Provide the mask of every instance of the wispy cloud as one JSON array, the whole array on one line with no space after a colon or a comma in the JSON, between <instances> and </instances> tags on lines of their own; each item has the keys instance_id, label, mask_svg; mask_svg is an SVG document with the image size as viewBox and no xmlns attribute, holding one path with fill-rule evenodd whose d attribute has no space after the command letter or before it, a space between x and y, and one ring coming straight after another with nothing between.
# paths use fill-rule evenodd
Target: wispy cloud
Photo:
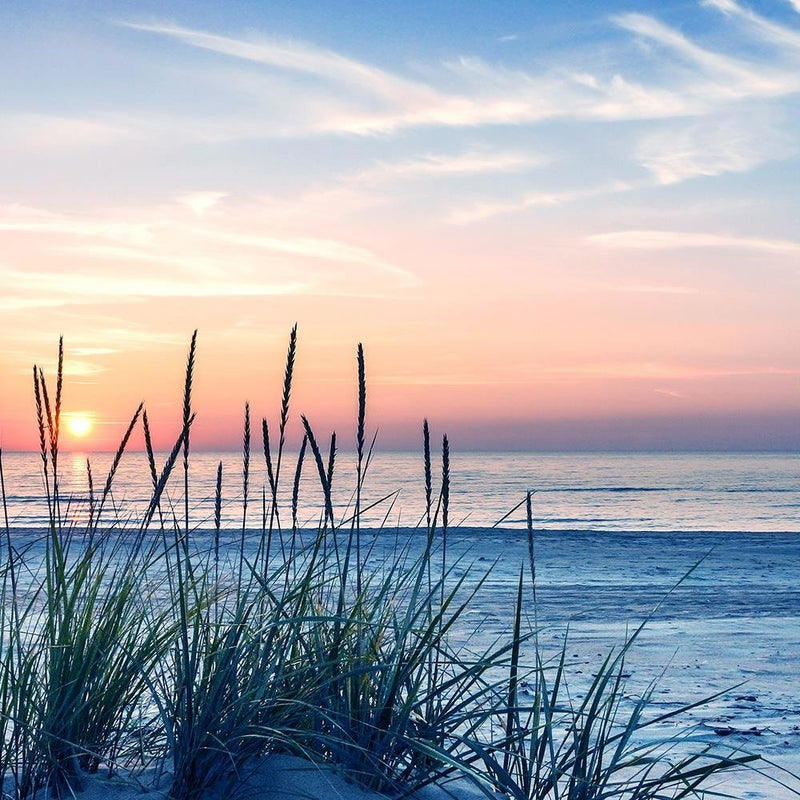
<instances>
[{"instance_id":1,"label":"wispy cloud","mask_svg":"<svg viewBox=\"0 0 800 800\"><path fill-rule=\"evenodd\" d=\"M669 295L685 296L686 295L695 295L700 293L698 288L680 285L646 284L632 284L612 287L614 291L623 293L642 294Z\"/></svg>"},{"instance_id":2,"label":"wispy cloud","mask_svg":"<svg viewBox=\"0 0 800 800\"><path fill-rule=\"evenodd\" d=\"M7 113L2 116L3 123L0 129L0 144L7 150L23 150L35 153L96 148L144 139L144 131L127 121L113 119L98 119L93 116L66 116L49 113Z\"/></svg>"},{"instance_id":3,"label":"wispy cloud","mask_svg":"<svg viewBox=\"0 0 800 800\"><path fill-rule=\"evenodd\" d=\"M169 24L143 24L128 22L123 24L133 29L179 40L187 45L251 63L268 66L300 75L309 76L319 85L336 88L326 98L315 104L308 96L304 96L302 119L318 105L316 119L307 119L308 132L335 132L365 134L386 133L409 125L442 122L446 117L466 113L462 107L470 102L450 97L427 84L400 76L388 71L309 43L260 35L247 38L236 38ZM301 132L290 126L283 133L295 134ZM256 83L255 92L262 93L265 87ZM253 133L253 123L246 123L246 129ZM293 113L283 115L289 119L297 115ZM281 133L279 125L274 133Z\"/></svg>"},{"instance_id":4,"label":"wispy cloud","mask_svg":"<svg viewBox=\"0 0 800 800\"><path fill-rule=\"evenodd\" d=\"M236 38L173 25L128 23L130 28L176 39L190 46L311 78L317 86L331 87L327 99L318 103L316 119L307 119L308 132L351 133L364 135L387 134L411 127L465 127L530 124L557 118L618 120L667 118L708 111L708 98L701 92L692 93L680 86L647 85L620 74L598 75L590 69L567 71L560 67L539 74L492 64L473 56L464 56L431 69L429 82L410 79L309 43L264 37ZM651 18L640 15L627 15L617 18L620 25L640 35L653 36L688 53L703 66L737 79L737 84L761 87L757 72L727 58L710 54ZM286 109L276 109L283 119L306 118L315 105L307 96L303 105L288 113ZM262 94L272 85L266 78L252 89ZM242 122L248 132L253 133L253 122Z\"/></svg>"},{"instance_id":5,"label":"wispy cloud","mask_svg":"<svg viewBox=\"0 0 800 800\"><path fill-rule=\"evenodd\" d=\"M571 377L655 380L684 380L688 381L736 377L761 376L788 376L800 374L800 370L770 364L750 367L698 366L692 364L661 361L632 361L621 361L597 362L559 367L543 368L545 372Z\"/></svg>"},{"instance_id":6,"label":"wispy cloud","mask_svg":"<svg viewBox=\"0 0 800 800\"><path fill-rule=\"evenodd\" d=\"M533 208L548 208L558 207L575 200L583 194L578 191L570 192L555 192L527 193L511 201L478 201L460 208L454 208L445 216L444 221L453 225L466 225L483 221L496 216L519 212Z\"/></svg>"},{"instance_id":7,"label":"wispy cloud","mask_svg":"<svg viewBox=\"0 0 800 800\"><path fill-rule=\"evenodd\" d=\"M430 102L437 99L437 93L426 85L399 77L389 72L308 43L293 40L254 36L248 39L234 38L174 25L125 22L126 27L174 38L192 46L236 58L307 74L326 81L340 84L360 94L364 93L393 105L404 105L410 102Z\"/></svg>"},{"instance_id":8,"label":"wispy cloud","mask_svg":"<svg viewBox=\"0 0 800 800\"><path fill-rule=\"evenodd\" d=\"M437 177L502 173L518 173L547 163L547 157L517 152L486 152L475 150L456 154L426 154L418 157L396 162L380 162L374 166L355 175L351 180L361 182L398 178Z\"/></svg>"},{"instance_id":9,"label":"wispy cloud","mask_svg":"<svg viewBox=\"0 0 800 800\"><path fill-rule=\"evenodd\" d=\"M660 44L700 70L699 76L706 79L685 87L685 92L705 101L741 99L747 97L774 97L797 92L800 88L800 78L794 70L779 69L762 64L754 64L703 48L678 31L647 15L631 13L613 17L619 26L631 32Z\"/></svg>"},{"instance_id":10,"label":"wispy cloud","mask_svg":"<svg viewBox=\"0 0 800 800\"><path fill-rule=\"evenodd\" d=\"M212 209L228 196L227 192L215 191L196 191L180 194L175 197L176 201L186 206L199 216L201 216Z\"/></svg>"},{"instance_id":11,"label":"wispy cloud","mask_svg":"<svg viewBox=\"0 0 800 800\"><path fill-rule=\"evenodd\" d=\"M212 142L240 139L337 134L386 137L409 129L532 126L556 120L644 121L713 116L741 101L776 98L800 91L800 69L795 59L746 61L736 49L715 53L685 34L646 14L626 13L610 18L619 28L658 46L648 50L645 70L636 58L611 64L592 47L554 55L548 69L512 68L468 53L442 63L416 64L408 76L309 42L260 34L232 36L166 22L122 22L132 30L167 38L211 54L208 65L194 73L199 86L206 79L211 92L229 86L225 102L237 96L226 115L187 115L180 126L169 120L153 121L150 137L161 125L167 137ZM787 48L799 34L745 10L732 0L709 0L725 16L747 19L745 36L763 35ZM724 152L701 163L697 157L672 165L657 162L648 167L669 182L690 171L749 169L753 159L736 160L735 154ZM399 165L395 176L447 174L445 163L415 165L413 160ZM476 173L506 168L486 160L472 162ZM469 174L466 155L461 174Z\"/></svg>"},{"instance_id":12,"label":"wispy cloud","mask_svg":"<svg viewBox=\"0 0 800 800\"><path fill-rule=\"evenodd\" d=\"M586 119L619 120L658 119L697 113L702 109L694 100L685 98L670 87L647 85L619 74L598 74L595 67L583 70L570 69L560 66L544 72L536 73L489 63L478 57L463 57L444 66L463 83L464 95L473 98L477 122L500 124L531 124L556 119Z\"/></svg>"},{"instance_id":13,"label":"wispy cloud","mask_svg":"<svg viewBox=\"0 0 800 800\"><path fill-rule=\"evenodd\" d=\"M763 116L755 122L742 113L734 116L705 120L682 126L673 123L663 130L645 135L637 146L636 157L640 164L653 174L659 184L670 185L701 176L709 177L732 172L745 172L769 161L789 157L797 152L794 138L771 126Z\"/></svg>"},{"instance_id":14,"label":"wispy cloud","mask_svg":"<svg viewBox=\"0 0 800 800\"><path fill-rule=\"evenodd\" d=\"M63 234L67 236L112 239L133 244L149 244L153 238L153 225L146 223L125 221L88 215L61 213L55 213L33 207L12 204L0 208L0 232L48 234Z\"/></svg>"},{"instance_id":15,"label":"wispy cloud","mask_svg":"<svg viewBox=\"0 0 800 800\"><path fill-rule=\"evenodd\" d=\"M58 318L65 345L64 374L78 378L91 378L108 370L106 359L121 353L161 351L166 348L184 348L187 342L187 335L175 333L155 324L145 327L120 320L107 321L99 314L88 315L84 310L75 319L66 311L60 311ZM15 342L11 346L3 348L2 355L11 363L16 374L27 374L34 363L42 367L46 373L54 374L57 366L53 353L54 336L51 330L40 327L27 332L24 342L20 342L15 335L17 323L12 317L0 324L0 331L8 342Z\"/></svg>"},{"instance_id":16,"label":"wispy cloud","mask_svg":"<svg viewBox=\"0 0 800 800\"><path fill-rule=\"evenodd\" d=\"M3 309L20 309L68 303L132 302L147 297L218 297L316 294L375 295L417 285L419 280L412 272L379 256L368 248L337 239L283 232L271 234L241 218L236 207L216 210L213 216L203 215L224 193L218 192L160 205L151 209L123 209L68 215L27 207L0 207L0 231L6 255L6 265L0 268L4 288ZM197 221L198 199L202 222Z\"/></svg>"},{"instance_id":17,"label":"wispy cloud","mask_svg":"<svg viewBox=\"0 0 800 800\"><path fill-rule=\"evenodd\" d=\"M125 140L218 142L238 139L338 133L384 135L419 127L463 127L532 125L555 119L646 120L713 114L721 103L744 98L775 97L800 90L800 75L796 61L750 63L737 56L713 52L649 15L630 13L611 17L618 27L655 43L680 58L686 68L676 75L673 61L651 52L652 79L643 80L635 63L610 70L592 49L570 54L570 63L556 54L551 68L543 70L512 68L471 55L424 67L425 79L406 76L306 41L259 34L235 37L170 23L122 22L129 29L174 40L218 57L191 77L206 91L218 91L223 84L230 88L225 98L227 114L206 114L194 109L179 116L156 111L96 112L78 116L19 114L6 116L0 141L10 140L29 149L101 145ZM796 49L800 33L747 10L732 0L708 0L709 5L746 23L746 34L755 33L778 45ZM236 77L228 63L242 64ZM518 36L515 32L499 39L507 42Z\"/></svg>"},{"instance_id":18,"label":"wispy cloud","mask_svg":"<svg viewBox=\"0 0 800 800\"><path fill-rule=\"evenodd\" d=\"M723 13L737 18L747 23L750 29L755 31L768 41L778 45L787 45L793 48L800 48L800 32L782 25L773 22L732 0L704 0L704 5L715 8ZM800 2L794 0L795 10L800 10Z\"/></svg>"},{"instance_id":19,"label":"wispy cloud","mask_svg":"<svg viewBox=\"0 0 800 800\"><path fill-rule=\"evenodd\" d=\"M194 281L167 276L152 275L145 277L133 274L122 275L89 273L83 274L41 271L7 272L4 277L8 286L28 292L43 284L47 285L52 293L84 303L126 302L131 299L165 297L223 297L289 295L302 293L309 288L304 283L281 283L238 279L215 281Z\"/></svg>"},{"instance_id":20,"label":"wispy cloud","mask_svg":"<svg viewBox=\"0 0 800 800\"><path fill-rule=\"evenodd\" d=\"M204 239L239 248L251 248L339 263L348 263L371 267L416 281L415 276L406 270L380 258L368 249L332 239L304 236L270 236L265 234L237 230L231 227L230 220L217 220L217 225L198 227L179 218L169 217L167 208L162 207L137 222L119 222L112 213L104 216L57 214L42 210L10 206L0 210L0 232L49 234L84 239L114 240L119 246L91 245L100 256L113 256L144 260L163 258L164 262L180 266L199 266L212 263L206 258L183 255L177 258L169 252L172 248L164 246L170 234L180 235L182 239ZM160 250L157 240L162 239ZM144 248L137 251L134 246Z\"/></svg>"},{"instance_id":21,"label":"wispy cloud","mask_svg":"<svg viewBox=\"0 0 800 800\"><path fill-rule=\"evenodd\" d=\"M678 391L674 389L654 388L654 393L671 398L684 400L689 398L687 393Z\"/></svg>"},{"instance_id":22,"label":"wispy cloud","mask_svg":"<svg viewBox=\"0 0 800 800\"><path fill-rule=\"evenodd\" d=\"M0 311L9 312L23 311L48 308L53 309L63 307L69 302L66 298L60 297L48 297L44 296L40 293L31 293L26 296L17 294L6 294L0 298ZM6 291L11 291L10 285ZM0 272L0 275L9 273Z\"/></svg>"},{"instance_id":23,"label":"wispy cloud","mask_svg":"<svg viewBox=\"0 0 800 800\"><path fill-rule=\"evenodd\" d=\"M659 230L629 230L623 231L592 235L587 238L590 243L605 246L649 250L661 250L707 248L721 248L739 250L750 250L778 255L796 256L800 254L800 242L785 240L702 233Z\"/></svg>"},{"instance_id":24,"label":"wispy cloud","mask_svg":"<svg viewBox=\"0 0 800 800\"><path fill-rule=\"evenodd\" d=\"M519 212L534 208L555 208L576 201L593 197L630 191L640 186L623 180L608 185L556 192L531 192L514 199L505 201L480 201L450 210L443 220L452 225L466 225L482 221L496 216Z\"/></svg>"},{"instance_id":25,"label":"wispy cloud","mask_svg":"<svg viewBox=\"0 0 800 800\"><path fill-rule=\"evenodd\" d=\"M287 255L305 257L333 262L371 267L398 277L415 284L419 281L410 271L384 260L368 249L332 239L304 236L280 237L249 233L231 232L216 230L195 230L192 234L237 247L261 249Z\"/></svg>"}]
</instances>

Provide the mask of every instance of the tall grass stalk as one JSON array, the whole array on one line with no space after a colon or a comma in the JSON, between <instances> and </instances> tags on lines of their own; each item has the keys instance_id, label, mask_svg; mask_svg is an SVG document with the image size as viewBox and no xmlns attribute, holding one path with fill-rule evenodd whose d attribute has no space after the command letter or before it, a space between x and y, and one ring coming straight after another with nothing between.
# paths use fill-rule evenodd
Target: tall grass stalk
<instances>
[{"instance_id":1,"label":"tall grass stalk","mask_svg":"<svg viewBox=\"0 0 800 800\"><path fill-rule=\"evenodd\" d=\"M286 427L289 417L291 393L297 344L297 324L292 327L290 334L283 381L279 422L279 434L277 454L273 464L268 425L266 418L262 418L262 431L263 447L269 486L271 494L271 502L268 532L265 551L262 555L264 561L263 566L264 574L267 571L273 532L275 524L280 531L280 520L278 506L278 489L285 444Z\"/></svg>"},{"instance_id":2,"label":"tall grass stalk","mask_svg":"<svg viewBox=\"0 0 800 800\"><path fill-rule=\"evenodd\" d=\"M425 496L426 500L425 509L426 507L425 516L427 528L431 529L432 490L432 475L429 422L426 418L423 423L423 454L424 474Z\"/></svg>"},{"instance_id":3,"label":"tall grass stalk","mask_svg":"<svg viewBox=\"0 0 800 800\"><path fill-rule=\"evenodd\" d=\"M357 461L356 498L354 520L356 539L356 574L357 586L356 590L357 596L361 596L362 584L361 530L361 502L362 486L364 478L364 455L365 433L366 403L366 388L365 365L363 346L359 342L357 350L357 375L358 397L357 432L356 442L357 446Z\"/></svg>"},{"instance_id":4,"label":"tall grass stalk","mask_svg":"<svg viewBox=\"0 0 800 800\"><path fill-rule=\"evenodd\" d=\"M245 409L242 442L242 520L239 561L238 578L240 584L243 579L244 557L247 528L248 497L250 480L250 456L251 440L250 417L250 405L246 402Z\"/></svg>"},{"instance_id":5,"label":"tall grass stalk","mask_svg":"<svg viewBox=\"0 0 800 800\"><path fill-rule=\"evenodd\" d=\"M189 421L192 416L192 410L191 397L196 350L197 330L192 333L188 355L185 374L183 400L183 429L186 433L183 443L184 502L185 521L187 526L186 531L187 539L189 534L188 526L189 514L189 453L190 449L189 428Z\"/></svg>"}]
</instances>

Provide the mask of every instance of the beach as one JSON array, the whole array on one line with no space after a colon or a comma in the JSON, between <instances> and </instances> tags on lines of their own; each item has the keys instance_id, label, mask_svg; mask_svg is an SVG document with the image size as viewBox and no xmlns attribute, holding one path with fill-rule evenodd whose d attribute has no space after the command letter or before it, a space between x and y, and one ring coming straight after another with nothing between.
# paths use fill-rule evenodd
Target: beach
<instances>
[{"instance_id":1,"label":"beach","mask_svg":"<svg viewBox=\"0 0 800 800\"><path fill-rule=\"evenodd\" d=\"M627 693L636 698L654 682L652 706L662 712L703 698L717 696L678 720L665 723L667 732L683 725L695 741L729 745L760 754L784 768L800 775L800 705L796 667L800 654L800 593L795 582L800 555L800 541L795 534L696 533L691 535L561 532L537 534L536 543L538 621L553 652L557 653L568 627L571 680L578 696L602 657L613 647L618 648L642 620L648 619L626 661ZM733 797L764 800L794 796L775 783L748 773L729 777L724 787ZM487 603L492 609L488 626L501 631L515 577L513 568L502 568L486 586ZM500 563L508 567L524 560L526 544L519 534L511 547L505 541ZM474 531L465 537L471 548L488 532ZM663 729L650 731L655 737L666 733Z\"/></svg>"},{"instance_id":2,"label":"beach","mask_svg":"<svg viewBox=\"0 0 800 800\"><path fill-rule=\"evenodd\" d=\"M729 530L738 502L753 516L769 519L771 502L779 504L778 515L796 500L790 489L792 458L745 459L753 473L736 477L752 491L731 493L724 481L710 490L684 484L665 492L691 457L670 460L649 456L639 458L638 486L628 488L630 461L607 460L620 474L605 472L606 491L596 486L560 512L564 517L534 530L535 597L526 601L528 619L545 659L566 653L565 677L571 703L579 703L606 655L620 651L635 631L635 641L625 656L622 710L631 710L642 695L649 692L648 713L656 717L698 702L695 708L643 730L644 741L681 736L681 747L698 745L754 753L764 757L764 775L738 770L717 784L737 800L767 800L797 796L778 782L800 789L800 782L780 771L800 772L800 708L796 670L800 655L800 593L795 576L800 559L800 536L795 530ZM517 511L498 526L468 524L477 514L467 513L468 522L447 528L448 583L463 580L466 588L483 583L450 635L453 645L473 653L510 636L520 568L526 576L526 594L531 591L529 539ZM255 762L240 789L255 797L323 797L365 798L369 795L325 766L306 765L287 756L272 755L267 762ZM385 570L399 554L410 563L423 552L425 529L386 524L380 529L363 529L367 569ZM703 497L718 509L719 530L662 530L675 520L643 511L643 498L659 496L660 508L684 515L683 506ZM546 497L561 491L560 503L568 503L580 487L553 470L561 457L544 458L545 488L533 506L544 515L556 516ZM203 525L202 477L213 457L198 455L194 475L200 486L193 512L200 521L190 534L193 547L207 553L214 532ZM389 479L414 471L416 459L391 456L376 468L371 491L379 500ZM632 508L626 530L593 530L566 527L579 514L596 520L606 513L608 529L624 506ZM242 541L255 553L261 534L256 513L244 539L234 528L225 531L221 545L235 555ZM477 490L461 495L465 504L479 505L477 496L504 470L520 470L520 456L510 455L496 462ZM45 531L17 524L12 530L16 546L35 554ZM37 498L33 490L29 498L11 494L12 511L24 518ZM124 792L118 781L92 780L92 791L119 797ZM772 494L754 476L765 463L773 471ZM75 477L70 513L83 514L79 482ZM477 789L462 782L449 788L455 797L472 797ZM476 475L481 456L473 457L461 470ZM139 500L132 494L119 499L120 508L135 507ZM307 543L313 540L315 528L304 526L298 536ZM531 641L522 650L522 663L534 662ZM234 491L227 513L235 519L237 504ZM653 464L658 463L663 486L652 475ZM498 507L514 495L495 495ZM735 458L719 461L728 471ZM522 698L531 685L522 683ZM588 466L602 462L594 455Z\"/></svg>"},{"instance_id":3,"label":"beach","mask_svg":"<svg viewBox=\"0 0 800 800\"><path fill-rule=\"evenodd\" d=\"M541 649L555 658L567 637L567 677L572 698L578 703L601 660L647 619L625 661L625 690L630 705L653 683L650 711L661 713L711 697L715 699L647 731L653 740L683 732L689 741L756 753L783 768L800 774L800 703L798 699L796 666L800 658L800 592L796 583L796 566L800 561L800 539L794 534L704 533L681 537L670 535L565 531L539 533L536 537L536 609ZM490 575L452 637L465 647L478 650L492 640L509 636L519 567L527 568L527 541L521 530L466 528L449 530L449 552L455 566L453 580L470 574L476 581L488 570ZM751 772L737 772L720 784L738 800L765 800L795 796L775 782ZM303 795L311 786L295 761L283 762L280 786L267 779L257 788L256 777L248 779L248 790L265 798ZM354 785L336 779L336 789L324 788L331 769L306 766L317 780L318 797L367 798ZM409 529L370 536L376 562L398 542L419 541ZM768 767L767 774L781 779L779 770ZM459 797L471 796L462 785ZM283 794L293 787L299 794ZM796 790L800 782L788 780Z\"/></svg>"}]
</instances>

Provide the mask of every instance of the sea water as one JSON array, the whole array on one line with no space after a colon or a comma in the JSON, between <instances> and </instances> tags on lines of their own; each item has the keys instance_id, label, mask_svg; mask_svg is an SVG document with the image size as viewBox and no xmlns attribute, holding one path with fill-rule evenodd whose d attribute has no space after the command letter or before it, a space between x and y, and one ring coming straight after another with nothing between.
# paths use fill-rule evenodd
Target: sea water
<instances>
[{"instance_id":1,"label":"sea water","mask_svg":"<svg viewBox=\"0 0 800 800\"><path fill-rule=\"evenodd\" d=\"M525 525L524 506L518 506L529 489L534 492L533 513L536 530L635 532L800 532L800 455L773 453L450 453L450 525L521 527ZM362 491L363 526L414 527L422 519L426 505L424 467L419 453L376 453L370 461ZM212 521L218 463L223 463L223 523L242 526L242 455L237 453L193 453L190 460L190 512L193 524L203 527ZM35 454L7 453L3 454L9 513L13 525L38 527L47 523L40 459ZM135 515L145 509L153 486L145 455L132 453L124 456L113 482L111 498L119 516ZM73 500L72 511L77 514L88 494L87 455L67 452L60 457L61 491ZM334 473L333 496L337 518L346 519L351 512L355 482L355 464L352 454L339 455ZM312 525L322 508L316 464L308 451L301 470L299 520ZM262 491L267 485L264 458L254 449L249 466L247 525L258 528L262 511ZM292 453L283 458L281 504L288 514L298 457ZM89 455L96 494L101 495L111 460L111 454ZM177 468L168 487L168 498L181 505L182 476ZM441 462L434 453L432 468L434 506L441 486ZM160 472L166 456L160 453L156 465Z\"/></svg>"}]
</instances>

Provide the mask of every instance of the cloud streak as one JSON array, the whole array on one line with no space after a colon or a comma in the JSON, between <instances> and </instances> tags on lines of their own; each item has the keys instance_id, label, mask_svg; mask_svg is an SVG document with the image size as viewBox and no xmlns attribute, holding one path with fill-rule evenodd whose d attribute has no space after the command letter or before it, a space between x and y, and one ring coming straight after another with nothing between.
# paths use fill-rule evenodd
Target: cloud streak
<instances>
[{"instance_id":1,"label":"cloud streak","mask_svg":"<svg viewBox=\"0 0 800 800\"><path fill-rule=\"evenodd\" d=\"M236 279L194 281L182 280L178 277L159 276L154 274L146 277L140 275L84 274L40 271L24 272L9 271L3 276L8 286L29 293L43 284L48 285L53 293L85 303L125 302L132 299L182 297L190 298L286 295L299 294L308 288L305 284L272 282Z\"/></svg>"},{"instance_id":2,"label":"cloud streak","mask_svg":"<svg viewBox=\"0 0 800 800\"><path fill-rule=\"evenodd\" d=\"M775 23L752 11L743 7L733 0L704 0L704 5L714 8L726 15L738 18L746 23L750 29L756 32L762 37L773 44L781 46L785 45L800 50L800 32ZM800 11L800 3L794 2L795 9Z\"/></svg>"},{"instance_id":3,"label":"cloud streak","mask_svg":"<svg viewBox=\"0 0 800 800\"><path fill-rule=\"evenodd\" d=\"M632 120L661 119L710 113L719 103L749 97L772 97L799 91L800 81L794 69L770 69L706 49L649 15L630 13L612 17L620 28L661 45L695 70L687 84L670 80L669 64L663 64L665 81L649 85L618 73L602 75L591 69L571 70L556 68L538 74L491 64L475 56L464 56L429 70L429 82L411 79L306 42L260 36L237 38L175 25L124 23L134 30L166 37L209 52L312 80L316 88L328 87L327 97L308 120L308 132L383 135L414 127L463 127L528 125L554 119ZM274 83L266 71L254 85L261 96ZM307 97L301 113L284 115L285 119L302 119L314 105ZM244 127L253 132L252 122Z\"/></svg>"},{"instance_id":4,"label":"cloud streak","mask_svg":"<svg viewBox=\"0 0 800 800\"><path fill-rule=\"evenodd\" d=\"M453 209L445 216L444 221L453 225L467 225L483 221L493 217L520 212L534 208L555 208L584 199L600 196L625 192L640 188L642 184L635 184L623 181L619 181L612 184L595 187L556 192L531 192L509 201L481 201Z\"/></svg>"},{"instance_id":5,"label":"cloud streak","mask_svg":"<svg viewBox=\"0 0 800 800\"><path fill-rule=\"evenodd\" d=\"M67 116L48 113L8 113L3 115L3 124L0 130L0 144L10 150L24 149L29 152L61 152L69 150L116 146L122 143L141 141L144 137L144 131L126 121L115 119L97 119L92 116Z\"/></svg>"},{"instance_id":6,"label":"cloud streak","mask_svg":"<svg viewBox=\"0 0 800 800\"><path fill-rule=\"evenodd\" d=\"M782 70L768 67L763 64L756 65L709 50L696 44L683 34L647 15L632 13L613 17L617 24L624 29L658 44L671 51L700 70L700 75L706 79L685 88L697 99L703 98L708 102L740 99L750 97L775 97L797 92L800 88L800 77L792 70Z\"/></svg>"},{"instance_id":7,"label":"cloud streak","mask_svg":"<svg viewBox=\"0 0 800 800\"><path fill-rule=\"evenodd\" d=\"M123 24L132 29L174 38L188 45L239 59L310 75L328 82L335 82L357 92L393 105L437 102L438 94L426 85L399 77L389 72L308 43L260 36L247 39L234 38L174 25L146 24L127 22Z\"/></svg>"},{"instance_id":8,"label":"cloud streak","mask_svg":"<svg viewBox=\"0 0 800 800\"><path fill-rule=\"evenodd\" d=\"M356 174L351 180L355 182L369 182L393 179L462 176L504 173L517 173L541 166L549 161L546 157L518 152L485 152L475 150L454 155L446 154L426 154L419 157L397 162L380 162L373 167Z\"/></svg>"},{"instance_id":9,"label":"cloud streak","mask_svg":"<svg viewBox=\"0 0 800 800\"><path fill-rule=\"evenodd\" d=\"M798 150L792 138L773 127L763 118L756 124L743 114L729 117L708 120L681 127L672 125L663 130L644 136L637 147L636 157L640 164L652 174L660 185L673 185L698 177L712 177L728 173L746 172L767 162L793 156Z\"/></svg>"},{"instance_id":10,"label":"cloud streak","mask_svg":"<svg viewBox=\"0 0 800 800\"><path fill-rule=\"evenodd\" d=\"M786 240L739 236L662 230L628 230L587 236L587 242L598 245L631 249L652 250L694 249L701 248L748 250L774 255L791 256L800 256L800 242Z\"/></svg>"},{"instance_id":11,"label":"cloud streak","mask_svg":"<svg viewBox=\"0 0 800 800\"><path fill-rule=\"evenodd\" d=\"M601 363L581 364L545 369L545 372L566 377L656 380L679 380L692 381L736 377L767 376L791 376L800 374L800 370L772 365L738 368L733 368L710 366L704 367L690 364L656 361L620 361Z\"/></svg>"},{"instance_id":12,"label":"cloud streak","mask_svg":"<svg viewBox=\"0 0 800 800\"><path fill-rule=\"evenodd\" d=\"M365 247L332 238L293 234L271 234L244 224L236 207L216 208L224 193L214 193L213 216L204 215L209 205L204 198L202 204L203 225L197 223L196 197L188 205L184 199L150 209L107 211L90 214L58 214L35 208L10 206L0 210L0 235L6 254L6 264L0 270L5 292L0 307L10 310L80 303L130 302L145 298L172 297L218 297L323 294L352 296L381 294L419 285L417 276ZM48 289L43 297L41 287Z\"/></svg>"}]
</instances>

